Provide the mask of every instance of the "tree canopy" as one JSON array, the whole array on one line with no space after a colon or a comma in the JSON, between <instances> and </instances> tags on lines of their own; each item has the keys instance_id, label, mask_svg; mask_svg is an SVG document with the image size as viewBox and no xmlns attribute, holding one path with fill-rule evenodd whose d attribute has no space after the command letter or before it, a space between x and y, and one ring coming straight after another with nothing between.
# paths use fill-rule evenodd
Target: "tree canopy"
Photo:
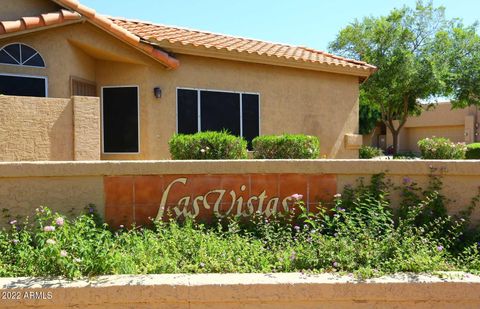
<instances>
[{"instance_id":1,"label":"tree canopy","mask_svg":"<svg viewBox=\"0 0 480 309\"><path fill-rule=\"evenodd\" d=\"M471 105L475 105L480 106L480 37L477 32L477 24L466 26L457 20L448 30L438 34L436 44L436 52L438 55L441 50L446 51L445 57L437 60L445 64L444 77L447 87L446 92L452 99L452 103L454 107L461 108Z\"/></svg>"},{"instance_id":2,"label":"tree canopy","mask_svg":"<svg viewBox=\"0 0 480 309\"><path fill-rule=\"evenodd\" d=\"M363 83L361 88L364 93L363 100L375 105L380 112L380 118L392 133L395 153L398 147L398 135L409 115L416 114L421 112L419 100L444 94L448 88L444 78L447 71L446 63L438 60L447 57L448 53L437 45L437 39L441 34L445 40L451 36L449 30L451 23L445 16L445 9L441 7L434 7L431 2L426 4L419 0L414 9L405 7L400 9L394 9L388 16L380 17L366 17L361 20L356 20L340 31L335 41L330 44L330 50L344 56L368 62L377 66L379 70Z\"/></svg>"}]
</instances>

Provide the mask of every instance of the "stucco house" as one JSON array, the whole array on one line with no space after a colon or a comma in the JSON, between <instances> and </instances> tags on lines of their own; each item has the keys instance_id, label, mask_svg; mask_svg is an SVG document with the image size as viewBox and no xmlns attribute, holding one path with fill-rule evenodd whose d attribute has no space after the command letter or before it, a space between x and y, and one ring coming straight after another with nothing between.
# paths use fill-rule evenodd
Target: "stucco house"
<instances>
[{"instance_id":1,"label":"stucco house","mask_svg":"<svg viewBox=\"0 0 480 309\"><path fill-rule=\"evenodd\" d=\"M464 108L453 109L450 101L441 102L435 103L433 107L429 105L424 105L422 113L418 116L410 116L401 131L399 137L399 152L411 152L419 155L420 151L417 144L419 140L426 138L437 137L444 137L449 139L453 142L470 144L480 141L479 132L479 118L478 107L472 106ZM389 130L387 130L384 124L378 124L370 134L364 135L364 145L368 145L381 148L386 151L387 147L393 144L393 138Z\"/></svg>"},{"instance_id":2,"label":"stucco house","mask_svg":"<svg viewBox=\"0 0 480 309\"><path fill-rule=\"evenodd\" d=\"M358 86L377 69L366 63L333 55L312 49L161 25L151 23L104 16L74 0L16 0L3 2L0 14L0 95L0 161L33 160L65 160L98 159L115 160L164 159L169 157L167 142L175 132L186 133L224 128L249 140L261 134L303 133L320 137L322 156L330 158L356 158L363 138L358 134Z\"/></svg>"}]
</instances>

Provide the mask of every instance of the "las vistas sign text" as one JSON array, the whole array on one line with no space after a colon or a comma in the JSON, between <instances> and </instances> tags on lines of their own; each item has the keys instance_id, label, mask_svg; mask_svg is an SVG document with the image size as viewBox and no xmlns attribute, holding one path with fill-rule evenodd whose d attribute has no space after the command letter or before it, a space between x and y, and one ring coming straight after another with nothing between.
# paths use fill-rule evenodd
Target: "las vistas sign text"
<instances>
[{"instance_id":1,"label":"las vistas sign text","mask_svg":"<svg viewBox=\"0 0 480 309\"><path fill-rule=\"evenodd\" d=\"M129 224L134 222L138 225L149 223L151 219L164 220L172 217L182 219L189 217L208 221L215 217L221 217L237 216L248 217L256 213L260 213L267 217L279 212L288 212L295 202L291 195L296 194L302 194L304 203L308 206L316 206L321 202L331 201L337 190L335 175L287 174L245 174L229 175L187 175L121 176L105 177L104 181L105 191L105 213L106 221L112 225Z\"/></svg>"}]
</instances>

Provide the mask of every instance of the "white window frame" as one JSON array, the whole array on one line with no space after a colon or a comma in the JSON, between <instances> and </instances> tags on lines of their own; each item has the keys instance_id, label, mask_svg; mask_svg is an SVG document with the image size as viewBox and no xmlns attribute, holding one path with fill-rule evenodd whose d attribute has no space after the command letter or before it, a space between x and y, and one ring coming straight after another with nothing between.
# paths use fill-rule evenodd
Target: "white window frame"
<instances>
[{"instance_id":1,"label":"white window frame","mask_svg":"<svg viewBox=\"0 0 480 309\"><path fill-rule=\"evenodd\" d=\"M141 135L140 128L141 128L140 121L141 120L140 113L141 113L140 108L140 89L139 85L121 85L117 86L113 85L107 86L101 86L101 119L102 141L102 154L107 155L137 155L141 153L141 138L140 140ZM103 114L104 106L103 108L104 102L104 89L108 89L111 88L137 88L137 111L138 141L138 152L105 152L105 148L104 141L105 138L104 133L104 112Z\"/></svg>"},{"instance_id":2,"label":"white window frame","mask_svg":"<svg viewBox=\"0 0 480 309\"><path fill-rule=\"evenodd\" d=\"M47 68L46 62L45 59L39 51L35 48L27 44L20 42L12 42L7 44L6 44L1 47L0 50L2 50L6 47L10 45L16 45L14 44L24 45L36 51L38 55L40 55L44 63L44 66L35 66L20 64L16 64L0 63L0 65L10 66L21 67L32 68L43 69ZM13 56L9 54L9 56L13 58ZM17 60L15 59L14 59L15 61Z\"/></svg>"},{"instance_id":3,"label":"white window frame","mask_svg":"<svg viewBox=\"0 0 480 309\"><path fill-rule=\"evenodd\" d=\"M45 98L48 98L48 77L46 76L40 76L21 74L2 73L0 73L0 76L6 76L19 77L34 78L39 79L43 79L45 82Z\"/></svg>"},{"instance_id":4,"label":"white window frame","mask_svg":"<svg viewBox=\"0 0 480 309\"><path fill-rule=\"evenodd\" d=\"M258 115L259 115L258 119L259 137L261 134L261 96L259 92L236 91L220 90L214 89L198 88L180 87L176 87L176 132L178 135L178 90L191 90L197 92L197 112L198 116L197 123L197 132L202 132L201 127L201 99L200 92L203 91L215 92L230 93L239 94L240 100L240 115L239 119L240 123L240 136L243 137L243 99L242 94L258 95Z\"/></svg>"}]
</instances>

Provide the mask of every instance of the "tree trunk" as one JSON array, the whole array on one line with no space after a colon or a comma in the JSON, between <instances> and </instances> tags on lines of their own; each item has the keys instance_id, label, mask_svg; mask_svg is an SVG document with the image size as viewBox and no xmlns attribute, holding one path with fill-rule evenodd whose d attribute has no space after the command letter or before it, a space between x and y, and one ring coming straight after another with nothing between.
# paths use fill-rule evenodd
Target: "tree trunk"
<instances>
[{"instance_id":1,"label":"tree trunk","mask_svg":"<svg viewBox=\"0 0 480 309\"><path fill-rule=\"evenodd\" d=\"M385 124L388 130L391 132L393 140L392 147L393 147L392 152L393 155L396 155L398 153L399 147L399 135L401 128L402 130L403 124L395 129L395 128L394 124L392 120L388 121L384 121ZM387 144L387 148L388 150L388 146Z\"/></svg>"},{"instance_id":2,"label":"tree trunk","mask_svg":"<svg viewBox=\"0 0 480 309\"><path fill-rule=\"evenodd\" d=\"M400 129L396 130L394 130L390 133L392 133L393 143L393 155L396 155L398 153L399 143L398 136L399 138Z\"/></svg>"},{"instance_id":3,"label":"tree trunk","mask_svg":"<svg viewBox=\"0 0 480 309\"><path fill-rule=\"evenodd\" d=\"M370 145L368 146L373 146L378 147L378 143L375 143L375 145L373 145L373 136L375 135L377 128L377 127L376 125L370 134Z\"/></svg>"}]
</instances>

